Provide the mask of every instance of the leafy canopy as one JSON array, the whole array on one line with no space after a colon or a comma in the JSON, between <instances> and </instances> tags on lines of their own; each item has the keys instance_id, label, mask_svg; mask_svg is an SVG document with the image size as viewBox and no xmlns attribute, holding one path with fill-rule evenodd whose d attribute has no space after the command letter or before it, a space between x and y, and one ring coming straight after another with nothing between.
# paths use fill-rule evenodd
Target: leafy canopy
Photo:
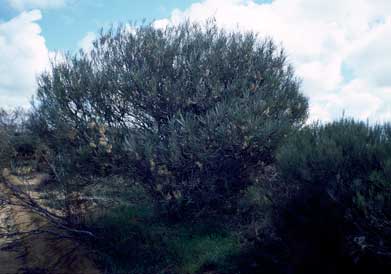
<instances>
[{"instance_id":1,"label":"leafy canopy","mask_svg":"<svg viewBox=\"0 0 391 274\"><path fill-rule=\"evenodd\" d=\"M255 170L274 161L274 152L290 130L303 124L307 116L308 101L299 91L300 83L287 63L285 53L270 40L261 40L253 33L229 32L219 29L212 20L203 25L186 23L158 30L150 25L142 25L133 30L123 27L106 31L95 41L91 52L67 57L64 62L54 63L50 72L42 75L40 79L36 105L45 129L62 137L73 131L73 145L60 146L67 138L57 138L57 150L77 151L71 170L87 171L86 165L75 165L82 159L101 165L104 161L110 161L111 170L126 170L127 174L143 184L151 193L159 205L170 213L214 211L223 208L228 211L235 208L236 197L242 189L251 184L250 174Z\"/></svg>"}]
</instances>

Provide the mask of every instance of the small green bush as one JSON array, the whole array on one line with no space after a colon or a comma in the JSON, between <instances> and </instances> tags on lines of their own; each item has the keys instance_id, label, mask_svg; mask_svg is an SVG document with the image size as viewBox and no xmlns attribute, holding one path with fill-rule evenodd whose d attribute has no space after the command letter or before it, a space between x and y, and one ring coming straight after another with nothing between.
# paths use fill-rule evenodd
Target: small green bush
<instances>
[{"instance_id":1,"label":"small green bush","mask_svg":"<svg viewBox=\"0 0 391 274\"><path fill-rule=\"evenodd\" d=\"M0 167L15 168L21 165L35 165L35 155L38 145L38 141L32 133L27 127L28 123L28 113L21 109L11 110L7 111L0 109Z\"/></svg>"},{"instance_id":2,"label":"small green bush","mask_svg":"<svg viewBox=\"0 0 391 274\"><path fill-rule=\"evenodd\" d=\"M287 237L286 241L296 242L296 246L307 245L301 250L302 254L307 254L307 266L312 259L313 264L341 266L340 258L350 257L352 262L359 264L371 259L372 263L367 262L365 266L377 264L390 267L388 263L391 258L391 130L390 124L371 126L362 122L356 122L352 120L345 119L325 125L316 124L306 127L300 131L285 145L281 149L278 155L278 161L283 183L295 186L297 193L286 208L286 215L281 216L279 221L285 223L284 233ZM364 264L360 270L367 273Z\"/></svg>"}]
</instances>

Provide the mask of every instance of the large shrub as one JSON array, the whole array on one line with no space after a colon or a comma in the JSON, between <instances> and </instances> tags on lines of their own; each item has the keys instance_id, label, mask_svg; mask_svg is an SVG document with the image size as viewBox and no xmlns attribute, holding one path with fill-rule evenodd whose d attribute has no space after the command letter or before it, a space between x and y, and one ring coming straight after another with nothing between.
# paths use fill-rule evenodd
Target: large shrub
<instances>
[{"instance_id":1,"label":"large shrub","mask_svg":"<svg viewBox=\"0 0 391 274\"><path fill-rule=\"evenodd\" d=\"M364 123L345 119L328 124L308 126L296 134L281 150L278 157L279 165L284 182L296 188L297 194L288 205L285 215L279 221L284 223L283 231L286 243L290 246L302 273L337 273L343 273L343 267L352 267L356 264L356 271L363 273L379 273L390 269L391 249L391 130L390 124L373 126ZM372 268L376 265L380 268L376 271ZM316 265L322 265L322 271Z\"/></svg>"},{"instance_id":2,"label":"large shrub","mask_svg":"<svg viewBox=\"0 0 391 274\"><path fill-rule=\"evenodd\" d=\"M235 204L240 191L252 183L250 174L260 167L273 161L275 150L291 129L302 125L307 115L307 100L299 91L299 82L286 60L285 54L269 40L262 40L252 33L228 32L221 30L211 21L204 25L186 23L160 30L148 25L144 25L131 30L125 27L105 32L95 41L91 52L68 57L62 62L54 63L51 71L41 76L37 96L37 110L39 119L44 125L39 127L55 135L55 150L65 156L70 166L69 171L86 174L97 173L105 163L104 171L126 173L144 185L157 203L166 213L177 217L184 213L200 216L204 213L235 211Z\"/></svg>"}]
</instances>

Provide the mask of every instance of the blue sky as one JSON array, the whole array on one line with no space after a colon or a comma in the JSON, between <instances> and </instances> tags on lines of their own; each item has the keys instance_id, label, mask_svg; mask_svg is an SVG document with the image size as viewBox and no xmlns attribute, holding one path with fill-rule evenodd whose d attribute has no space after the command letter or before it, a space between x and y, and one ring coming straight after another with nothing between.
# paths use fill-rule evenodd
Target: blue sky
<instances>
[{"instance_id":1,"label":"blue sky","mask_svg":"<svg viewBox=\"0 0 391 274\"><path fill-rule=\"evenodd\" d=\"M213 16L220 27L229 29L254 31L263 36L269 36L286 49L288 60L294 67L297 75L302 79L302 91L310 99L310 120L330 121L339 117L344 113L355 118L374 122L381 121L391 121L391 0L217 0L145 0L141 1L105 0L0 0L0 107L28 106L31 97L36 91L36 76L48 67L49 59L65 51L75 52L80 46L87 50L100 28L121 22L140 22L144 19L158 27L179 23L185 20L203 22Z\"/></svg>"},{"instance_id":2,"label":"blue sky","mask_svg":"<svg viewBox=\"0 0 391 274\"><path fill-rule=\"evenodd\" d=\"M183 9L189 6L196 1L192 0L148 0L142 1L110 0L70 0L65 6L58 8L42 9L42 20L39 22L42 29L42 35L45 37L47 46L50 50L74 50L78 47L78 43L84 36L88 32L95 32L100 28L118 22L129 22L127 21L139 22L144 19L150 21L170 16L172 9ZM0 21L6 21L18 15L20 11L11 7L7 0L0 0Z\"/></svg>"}]
</instances>

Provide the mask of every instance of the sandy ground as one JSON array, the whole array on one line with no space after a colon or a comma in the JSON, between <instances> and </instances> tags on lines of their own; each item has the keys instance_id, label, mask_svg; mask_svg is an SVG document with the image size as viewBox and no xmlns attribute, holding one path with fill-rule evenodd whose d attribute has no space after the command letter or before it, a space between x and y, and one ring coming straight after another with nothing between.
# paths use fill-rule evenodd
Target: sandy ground
<instances>
[{"instance_id":1,"label":"sandy ground","mask_svg":"<svg viewBox=\"0 0 391 274\"><path fill-rule=\"evenodd\" d=\"M10 239L0 237L0 249L9 243L16 243L12 250L0 250L0 274L26 273L27 274L47 273L60 274L76 274L80 273L91 274L100 273L94 263L87 258L85 250L77 243L70 240L56 240L49 235L33 235L23 239L14 237ZM45 219L32 212L19 206L7 206L0 207L0 225L7 228L8 232L23 231L44 227L51 228ZM28 181L23 181L17 177L3 171L3 177L14 184L29 184L31 191L30 195L39 200L39 192L36 190L43 179L44 175L38 174ZM0 183L0 192L7 193L7 189Z\"/></svg>"}]
</instances>

